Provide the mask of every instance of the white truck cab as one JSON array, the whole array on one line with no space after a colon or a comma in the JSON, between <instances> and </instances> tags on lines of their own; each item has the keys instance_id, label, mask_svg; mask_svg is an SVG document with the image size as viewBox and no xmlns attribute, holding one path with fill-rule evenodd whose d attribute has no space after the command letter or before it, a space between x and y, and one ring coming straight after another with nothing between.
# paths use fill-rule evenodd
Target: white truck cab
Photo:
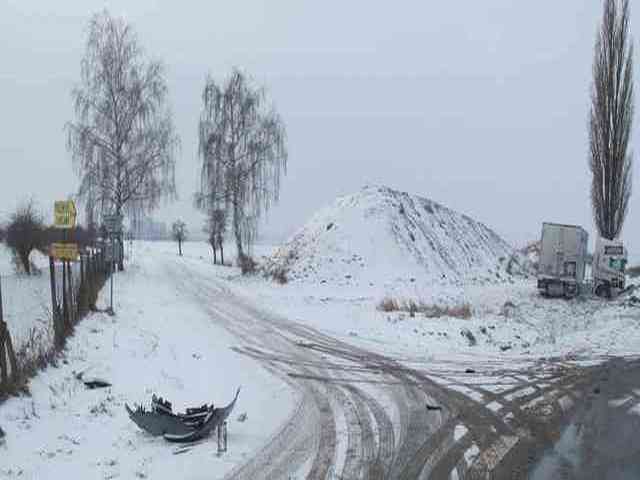
<instances>
[{"instance_id":1,"label":"white truck cab","mask_svg":"<svg viewBox=\"0 0 640 480\"><path fill-rule=\"evenodd\" d=\"M594 249L592 268L593 290L597 296L609 298L616 296L625 288L625 272L627 261L627 251L623 244L620 240L609 240L604 238L598 237L596 241L595 251Z\"/></svg>"}]
</instances>

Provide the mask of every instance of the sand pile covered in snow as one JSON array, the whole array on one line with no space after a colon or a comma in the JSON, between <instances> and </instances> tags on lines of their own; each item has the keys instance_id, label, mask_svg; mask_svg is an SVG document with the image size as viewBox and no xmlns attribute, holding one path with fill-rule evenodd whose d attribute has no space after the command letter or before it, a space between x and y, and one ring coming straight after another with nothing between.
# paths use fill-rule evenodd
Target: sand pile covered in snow
<instances>
[{"instance_id":1,"label":"sand pile covered in snow","mask_svg":"<svg viewBox=\"0 0 640 480\"><path fill-rule=\"evenodd\" d=\"M384 187L367 186L357 193L338 198L333 204L317 213L313 218L270 258L265 266L267 273L274 275L283 272L289 282L371 286L387 286L399 283L427 285L461 285L475 283L494 283L508 281L513 274L521 274L523 257L493 231L481 223L430 200Z\"/></svg>"}]
</instances>

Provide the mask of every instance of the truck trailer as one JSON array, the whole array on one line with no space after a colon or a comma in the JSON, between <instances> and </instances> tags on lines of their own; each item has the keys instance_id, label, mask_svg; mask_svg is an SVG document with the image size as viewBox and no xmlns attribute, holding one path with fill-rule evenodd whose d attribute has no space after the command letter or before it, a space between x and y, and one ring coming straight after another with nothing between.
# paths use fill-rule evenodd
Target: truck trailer
<instances>
[{"instance_id":1,"label":"truck trailer","mask_svg":"<svg viewBox=\"0 0 640 480\"><path fill-rule=\"evenodd\" d=\"M563 296L570 298L578 295L584 285L585 273L588 255L588 233L580 226L551 223L543 223L542 229L540 255L538 271L538 289L543 296Z\"/></svg>"}]
</instances>

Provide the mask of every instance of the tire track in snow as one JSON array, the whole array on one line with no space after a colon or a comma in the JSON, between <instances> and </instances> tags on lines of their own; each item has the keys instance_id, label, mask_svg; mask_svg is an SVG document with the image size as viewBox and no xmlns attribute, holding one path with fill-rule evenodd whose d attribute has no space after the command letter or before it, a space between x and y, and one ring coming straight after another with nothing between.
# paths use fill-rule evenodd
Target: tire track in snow
<instances>
[{"instance_id":1,"label":"tire track in snow","mask_svg":"<svg viewBox=\"0 0 640 480\"><path fill-rule=\"evenodd\" d=\"M465 448L471 440L483 451L488 449L506 432L514 434L500 416L496 415L484 406L431 380L428 375L402 365L395 360L354 346L328 336L311 328L257 309L241 298L220 287L208 277L183 267L181 276L197 287L190 289L213 319L246 344L236 351L253 357L263 365L278 365L276 375L285 376L297 390L307 392L303 399L318 416L308 421L314 425L311 429L317 437L313 452L306 459L312 462L307 479L324 479L334 471L338 444L335 417L343 411L347 421L347 454L341 477L345 479L356 478L396 479L433 478L455 471L465 477L464 457ZM254 475L230 476L226 478L260 478L260 469L269 463L279 465L263 472L295 474L299 470L302 459L298 447L287 447L273 459L252 462ZM399 416L398 435L387 412L376 401L355 386L358 381L368 381L369 388L389 392ZM297 427L290 420L276 437L280 445L286 445L288 432ZM454 441L454 427L462 421L470 433L459 442ZM427 412L426 402L441 405L442 411ZM376 445L372 420L376 423L379 440ZM484 460L481 455L474 465L480 469ZM309 445L297 439L295 445ZM424 369L430 370L431 365L425 362Z\"/></svg>"}]
</instances>

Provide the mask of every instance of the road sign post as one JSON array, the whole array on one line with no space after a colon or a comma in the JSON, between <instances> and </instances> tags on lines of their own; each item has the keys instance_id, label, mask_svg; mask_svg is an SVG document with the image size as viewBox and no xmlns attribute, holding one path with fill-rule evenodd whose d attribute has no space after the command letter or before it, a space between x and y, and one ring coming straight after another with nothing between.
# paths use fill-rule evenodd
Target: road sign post
<instances>
[{"instance_id":1,"label":"road sign post","mask_svg":"<svg viewBox=\"0 0 640 480\"><path fill-rule=\"evenodd\" d=\"M76 228L77 216L77 210L73 200L54 201L54 227L62 231L62 241L51 244L49 253L50 259L51 288L52 292L52 300L54 311L54 323L59 321L56 305L55 264L55 260L62 261L63 275L62 289L63 297L63 310L64 322L70 321L69 314L70 314L67 302L67 291L71 289L67 286L72 284L72 277L70 263L78 260L79 256L79 248L77 244L69 241L69 232ZM56 342L61 342L60 334L63 332L57 326L56 331Z\"/></svg>"},{"instance_id":2,"label":"road sign post","mask_svg":"<svg viewBox=\"0 0 640 480\"><path fill-rule=\"evenodd\" d=\"M105 215L103 219L103 223L109 238L109 243L105 245L106 249L105 253L110 269L110 305L109 314L114 316L113 301L114 265L120 258L119 243L115 240L122 234L123 228L123 216L120 214L113 214L109 215Z\"/></svg>"}]
</instances>

